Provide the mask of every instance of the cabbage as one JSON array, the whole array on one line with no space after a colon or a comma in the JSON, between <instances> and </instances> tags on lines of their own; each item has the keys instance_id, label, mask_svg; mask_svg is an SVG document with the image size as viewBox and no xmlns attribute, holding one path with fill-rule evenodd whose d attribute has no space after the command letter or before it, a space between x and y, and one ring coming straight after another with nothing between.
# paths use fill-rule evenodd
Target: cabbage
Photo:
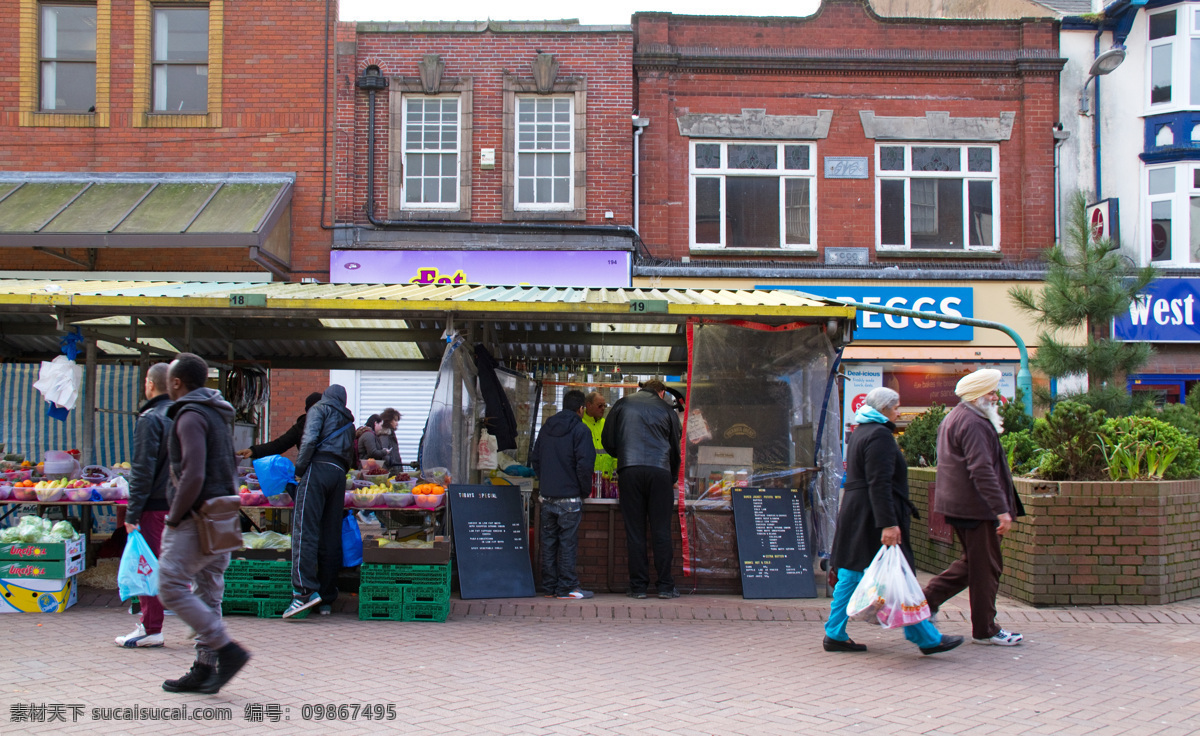
<instances>
[{"instance_id":1,"label":"cabbage","mask_svg":"<svg viewBox=\"0 0 1200 736\"><path fill-rule=\"evenodd\" d=\"M72 524L66 520L62 520L53 525L48 535L53 541L65 541L75 539L78 535Z\"/></svg>"}]
</instances>

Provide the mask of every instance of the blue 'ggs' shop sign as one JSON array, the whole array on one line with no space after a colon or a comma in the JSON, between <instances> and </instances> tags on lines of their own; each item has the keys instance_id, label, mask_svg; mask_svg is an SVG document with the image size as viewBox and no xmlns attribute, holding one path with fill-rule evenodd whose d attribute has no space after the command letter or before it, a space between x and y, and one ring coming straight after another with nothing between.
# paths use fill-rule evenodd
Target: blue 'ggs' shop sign
<instances>
[{"instance_id":1,"label":"blue 'ggs' shop sign","mask_svg":"<svg viewBox=\"0 0 1200 736\"><path fill-rule=\"evenodd\" d=\"M863 303L952 316L973 317L973 289L966 287L812 286L777 285L766 286L759 285L755 288L792 289L827 298L850 300ZM973 327L969 325L869 312L859 310L857 314L856 340L916 341L969 341L973 339Z\"/></svg>"},{"instance_id":2,"label":"blue 'ggs' shop sign","mask_svg":"<svg viewBox=\"0 0 1200 736\"><path fill-rule=\"evenodd\" d=\"M1200 279L1159 279L1150 283L1138 296L1131 305L1128 314L1113 319L1112 329L1114 337L1119 340L1130 341L1200 343L1200 327L1196 324L1200 314Z\"/></svg>"}]
</instances>

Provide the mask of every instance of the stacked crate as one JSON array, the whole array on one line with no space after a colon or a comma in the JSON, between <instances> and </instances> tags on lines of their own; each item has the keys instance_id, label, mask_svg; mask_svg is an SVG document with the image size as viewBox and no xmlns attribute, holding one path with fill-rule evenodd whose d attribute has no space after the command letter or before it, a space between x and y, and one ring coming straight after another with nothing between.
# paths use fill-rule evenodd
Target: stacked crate
<instances>
[{"instance_id":1,"label":"stacked crate","mask_svg":"<svg viewBox=\"0 0 1200 736\"><path fill-rule=\"evenodd\" d=\"M279 618L292 602L291 565L290 560L258 560L232 559L225 573L225 591L222 607L222 615L252 615L262 618ZM306 609L294 618L305 618L310 612Z\"/></svg>"},{"instance_id":2,"label":"stacked crate","mask_svg":"<svg viewBox=\"0 0 1200 736\"><path fill-rule=\"evenodd\" d=\"M450 564L419 565L399 564L363 564L361 568L361 582L359 594L359 620L433 621L442 622L448 618L450 603Z\"/></svg>"}]
</instances>

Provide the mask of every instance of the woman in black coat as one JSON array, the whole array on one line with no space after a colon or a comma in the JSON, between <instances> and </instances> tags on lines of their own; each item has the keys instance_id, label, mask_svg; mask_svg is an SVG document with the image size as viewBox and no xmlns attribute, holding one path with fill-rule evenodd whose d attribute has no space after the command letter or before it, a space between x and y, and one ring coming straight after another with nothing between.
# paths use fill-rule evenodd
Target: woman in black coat
<instances>
[{"instance_id":1,"label":"woman in black coat","mask_svg":"<svg viewBox=\"0 0 1200 736\"><path fill-rule=\"evenodd\" d=\"M846 633L847 607L855 588L881 546L900 545L910 567L915 568L909 535L910 519L917 515L908 497L907 465L894 437L900 402L899 393L882 387L870 391L854 418L855 429L851 434L846 453L846 475L829 567L838 571L823 643L824 650L839 652L866 651L866 645L854 643ZM923 622L905 627L905 638L918 645L923 655L952 650L963 642L963 636L942 636L930 621Z\"/></svg>"}]
</instances>

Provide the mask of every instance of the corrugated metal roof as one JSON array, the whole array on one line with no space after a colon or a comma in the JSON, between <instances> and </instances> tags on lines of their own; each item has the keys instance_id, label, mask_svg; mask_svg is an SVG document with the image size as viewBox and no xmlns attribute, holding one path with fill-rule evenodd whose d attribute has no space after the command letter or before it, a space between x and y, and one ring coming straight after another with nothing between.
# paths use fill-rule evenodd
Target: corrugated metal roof
<instances>
[{"instance_id":1,"label":"corrugated metal roof","mask_svg":"<svg viewBox=\"0 0 1200 736\"><path fill-rule=\"evenodd\" d=\"M439 310L484 314L498 312L630 315L631 301L666 302L669 315L683 316L716 314L812 317L852 317L854 309L830 300L788 290L609 288L387 284L222 283L0 280L0 304L50 304L74 307L132 307L228 309L230 295L264 295L267 304L265 311L297 309L312 310L314 318L325 312L429 312ZM627 319L622 321L653 321L642 319Z\"/></svg>"},{"instance_id":2,"label":"corrugated metal roof","mask_svg":"<svg viewBox=\"0 0 1200 736\"><path fill-rule=\"evenodd\" d=\"M141 345L159 348L161 356L188 349L214 361L252 361L283 367L390 369L434 369L442 353L444 331L473 327L475 339L489 344L497 358L511 362L557 360L593 363L679 367L686 354L682 326L688 318L741 319L767 322L853 320L854 308L790 290L597 289L544 287L353 284L147 282L106 280L55 281L0 279L0 352L15 360L37 359L55 353L64 325L76 325L96 339L105 356L131 355ZM232 306L230 296L241 297L247 306ZM646 311L632 311L639 300Z\"/></svg>"}]
</instances>

